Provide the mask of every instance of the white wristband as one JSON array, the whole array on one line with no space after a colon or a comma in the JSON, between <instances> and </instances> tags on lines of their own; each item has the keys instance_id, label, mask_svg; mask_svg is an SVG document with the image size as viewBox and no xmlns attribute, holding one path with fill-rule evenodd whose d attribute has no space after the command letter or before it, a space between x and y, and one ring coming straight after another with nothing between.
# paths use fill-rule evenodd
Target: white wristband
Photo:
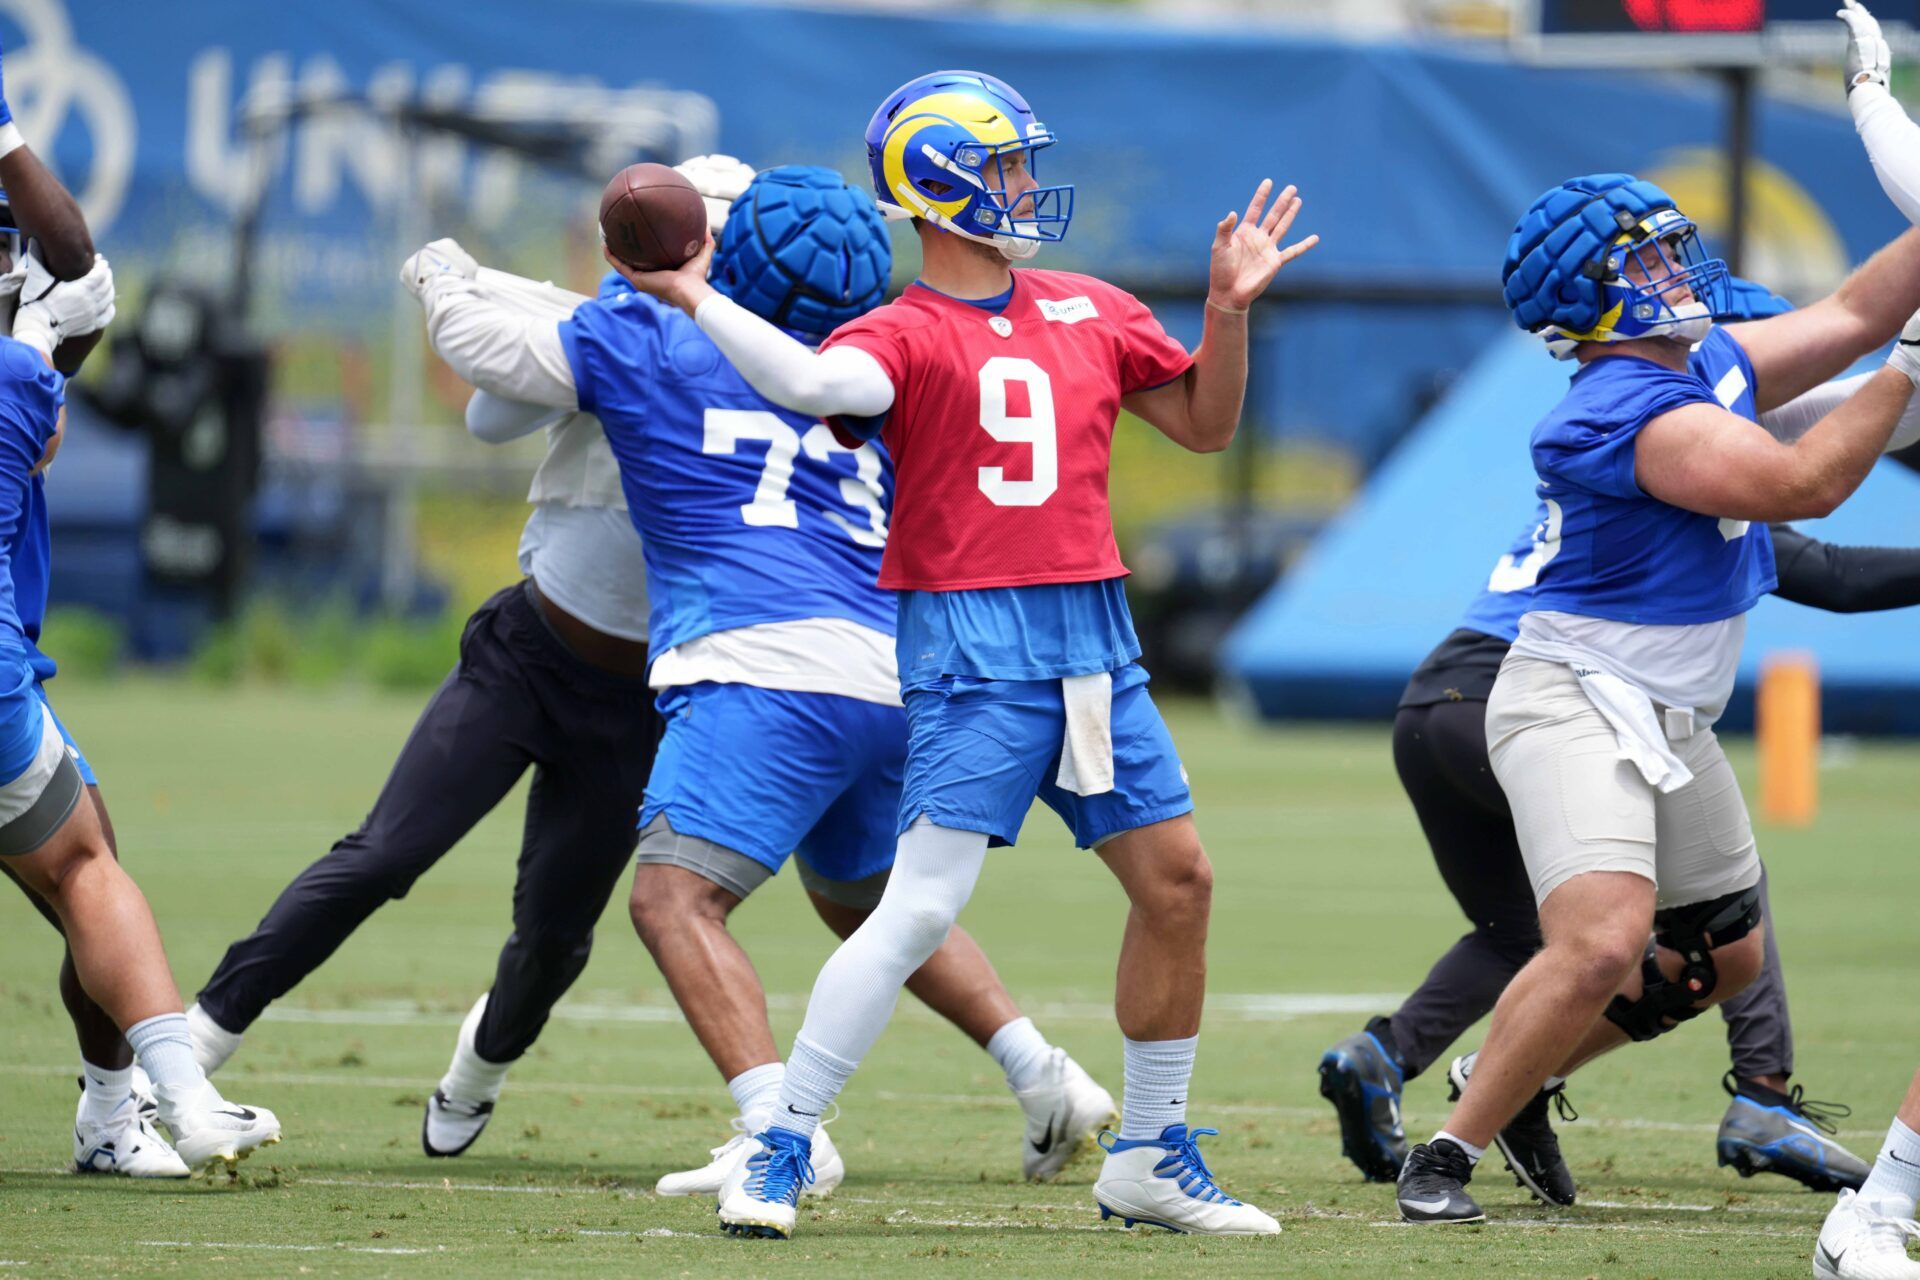
<instances>
[{"instance_id":1,"label":"white wristband","mask_svg":"<svg viewBox=\"0 0 1920 1280\"><path fill-rule=\"evenodd\" d=\"M11 120L0 126L0 158L17 149L26 145L26 140L15 122Z\"/></svg>"}]
</instances>

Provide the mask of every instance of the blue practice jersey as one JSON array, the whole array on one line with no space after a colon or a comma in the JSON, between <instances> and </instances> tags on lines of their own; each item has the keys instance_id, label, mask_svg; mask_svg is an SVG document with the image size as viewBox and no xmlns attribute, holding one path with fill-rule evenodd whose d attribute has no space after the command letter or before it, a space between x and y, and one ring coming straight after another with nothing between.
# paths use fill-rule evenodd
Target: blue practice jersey
<instances>
[{"instance_id":1,"label":"blue practice jersey","mask_svg":"<svg viewBox=\"0 0 1920 1280\"><path fill-rule=\"evenodd\" d=\"M36 690L41 657L35 643L45 608L49 545L43 487L34 471L56 429L64 399L65 379L47 365L37 352L9 338L0 338L0 553L6 556L5 572L0 575L0 783L13 780L29 766L38 748L42 730L42 702Z\"/></svg>"},{"instance_id":2,"label":"blue practice jersey","mask_svg":"<svg viewBox=\"0 0 1920 1280\"><path fill-rule=\"evenodd\" d=\"M1634 480L1635 439L1648 420L1693 403L1717 404L1756 422L1753 369L1742 347L1724 330L1715 328L1695 350L1684 373L1636 357L1611 356L1593 360L1574 375L1568 393L1532 432L1532 454L1542 506L1539 548L1530 532L1526 559L1537 574L1531 600L1518 611L1555 611L1637 624L1682 625L1718 621L1744 613L1776 585L1773 547L1764 525L1754 532L1747 522L1698 515L1646 495Z\"/></svg>"},{"instance_id":3,"label":"blue practice jersey","mask_svg":"<svg viewBox=\"0 0 1920 1280\"><path fill-rule=\"evenodd\" d=\"M820 422L777 407L754 392L692 320L677 309L630 291L613 275L594 301L581 305L559 328L583 409L597 415L617 459L629 511L643 543L651 602L651 642L656 654L710 633L761 624L819 618L844 618L892 636L897 622L894 597L876 587L894 481L890 461L878 443L850 451Z\"/></svg>"}]
</instances>

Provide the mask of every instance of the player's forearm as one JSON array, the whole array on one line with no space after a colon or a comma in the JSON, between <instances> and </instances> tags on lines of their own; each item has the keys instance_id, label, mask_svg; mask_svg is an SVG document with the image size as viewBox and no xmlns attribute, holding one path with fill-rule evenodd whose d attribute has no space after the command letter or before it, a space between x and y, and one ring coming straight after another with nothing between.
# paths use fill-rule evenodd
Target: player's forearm
<instances>
[{"instance_id":1,"label":"player's forearm","mask_svg":"<svg viewBox=\"0 0 1920 1280\"><path fill-rule=\"evenodd\" d=\"M470 434L483 443L500 444L526 436L566 416L569 411L513 399L480 389L470 397L465 412L465 424Z\"/></svg>"},{"instance_id":2,"label":"player's forearm","mask_svg":"<svg viewBox=\"0 0 1920 1280\"><path fill-rule=\"evenodd\" d=\"M1858 131L1883 190L1908 219L1920 226L1920 125L1915 124L1885 86L1866 83L1852 88L1847 100Z\"/></svg>"},{"instance_id":3,"label":"player's forearm","mask_svg":"<svg viewBox=\"0 0 1920 1280\"><path fill-rule=\"evenodd\" d=\"M1792 462L1784 482L1784 508L1756 518L1791 519L1820 517L1830 513L1858 488L1886 448L1887 442L1910 402L1914 386L1905 374L1889 367L1874 374L1862 388L1824 418L1791 448Z\"/></svg>"},{"instance_id":4,"label":"player's forearm","mask_svg":"<svg viewBox=\"0 0 1920 1280\"><path fill-rule=\"evenodd\" d=\"M1848 315L1857 330L1852 346L1855 359L1887 343L1920 307L1920 229L1911 229L1877 252L1846 279L1830 300Z\"/></svg>"},{"instance_id":5,"label":"player's forearm","mask_svg":"<svg viewBox=\"0 0 1920 1280\"><path fill-rule=\"evenodd\" d=\"M1909 607L1920 604L1920 548L1894 548L1839 546L1814 540L1787 525L1772 527L1779 585L1773 593L1791 602L1832 612L1852 613Z\"/></svg>"},{"instance_id":6,"label":"player's forearm","mask_svg":"<svg viewBox=\"0 0 1920 1280\"><path fill-rule=\"evenodd\" d=\"M760 395L782 407L811 416L869 418L884 414L894 403L894 386L875 358L853 346L840 346L820 353L717 292L711 292L695 309L695 320L739 374Z\"/></svg>"},{"instance_id":7,"label":"player's forearm","mask_svg":"<svg viewBox=\"0 0 1920 1280\"><path fill-rule=\"evenodd\" d=\"M572 372L554 320L531 316L485 298L468 283L451 281L434 286L423 298L427 311L427 330L431 346L459 376L477 388L514 400L555 408L577 409L578 399Z\"/></svg>"},{"instance_id":8,"label":"player's forearm","mask_svg":"<svg viewBox=\"0 0 1920 1280\"><path fill-rule=\"evenodd\" d=\"M77 201L24 142L0 156L0 187L4 188L18 224L37 243L40 259L57 280L75 280L85 275L92 266L96 250Z\"/></svg>"},{"instance_id":9,"label":"player's forearm","mask_svg":"<svg viewBox=\"0 0 1920 1280\"><path fill-rule=\"evenodd\" d=\"M1188 376L1187 437L1177 441L1195 452L1216 452L1227 448L1236 433L1242 412L1248 373L1248 325L1246 313L1227 312L1210 305L1205 308L1204 334Z\"/></svg>"}]
</instances>

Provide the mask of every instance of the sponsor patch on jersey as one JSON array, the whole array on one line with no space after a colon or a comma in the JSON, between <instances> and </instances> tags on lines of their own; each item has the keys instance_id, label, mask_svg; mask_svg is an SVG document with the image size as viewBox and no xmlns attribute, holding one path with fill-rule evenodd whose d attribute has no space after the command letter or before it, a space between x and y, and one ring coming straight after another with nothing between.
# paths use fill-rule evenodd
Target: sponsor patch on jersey
<instances>
[{"instance_id":1,"label":"sponsor patch on jersey","mask_svg":"<svg viewBox=\"0 0 1920 1280\"><path fill-rule=\"evenodd\" d=\"M1085 295L1061 300L1037 300L1038 309L1045 320L1071 324L1089 318L1097 317L1098 313L1092 300Z\"/></svg>"}]
</instances>

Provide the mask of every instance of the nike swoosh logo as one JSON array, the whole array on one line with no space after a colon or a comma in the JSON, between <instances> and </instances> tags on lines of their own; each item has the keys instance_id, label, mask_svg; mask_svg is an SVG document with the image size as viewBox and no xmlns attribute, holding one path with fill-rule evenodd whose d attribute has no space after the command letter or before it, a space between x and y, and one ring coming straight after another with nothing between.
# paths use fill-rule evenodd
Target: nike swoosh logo
<instances>
[{"instance_id":1,"label":"nike swoosh logo","mask_svg":"<svg viewBox=\"0 0 1920 1280\"><path fill-rule=\"evenodd\" d=\"M1905 1161L1892 1151L1888 1151L1886 1154L1888 1158L1894 1162L1910 1168L1920 1168L1920 1165L1917 1165L1913 1162Z\"/></svg>"},{"instance_id":2,"label":"nike swoosh logo","mask_svg":"<svg viewBox=\"0 0 1920 1280\"><path fill-rule=\"evenodd\" d=\"M1445 1197L1429 1201L1422 1201L1410 1199L1403 1199L1399 1202L1403 1207L1410 1208L1423 1213L1436 1213L1443 1209L1449 1204L1449 1200Z\"/></svg>"},{"instance_id":3,"label":"nike swoosh logo","mask_svg":"<svg viewBox=\"0 0 1920 1280\"><path fill-rule=\"evenodd\" d=\"M243 1107L237 1107L214 1112L218 1114L232 1116L246 1122L251 1122L257 1120L257 1113L250 1109Z\"/></svg>"},{"instance_id":4,"label":"nike swoosh logo","mask_svg":"<svg viewBox=\"0 0 1920 1280\"><path fill-rule=\"evenodd\" d=\"M806 1112L796 1109L790 1104L786 1104L786 1109L793 1115L811 1118L816 1118L822 1113L814 1113Z\"/></svg>"},{"instance_id":5,"label":"nike swoosh logo","mask_svg":"<svg viewBox=\"0 0 1920 1280\"><path fill-rule=\"evenodd\" d=\"M1187 1103L1187 1099L1183 1097L1171 1100L1167 1105L1174 1106L1183 1106Z\"/></svg>"},{"instance_id":6,"label":"nike swoosh logo","mask_svg":"<svg viewBox=\"0 0 1920 1280\"><path fill-rule=\"evenodd\" d=\"M1050 1151L1056 1140L1056 1123L1057 1117L1050 1116L1044 1142L1037 1140L1030 1140L1030 1144L1037 1155L1045 1155Z\"/></svg>"},{"instance_id":7,"label":"nike swoosh logo","mask_svg":"<svg viewBox=\"0 0 1920 1280\"><path fill-rule=\"evenodd\" d=\"M1820 1255L1829 1268L1838 1273L1841 1260L1849 1250L1842 1249L1838 1255L1830 1251L1822 1243L1817 1246Z\"/></svg>"}]
</instances>

